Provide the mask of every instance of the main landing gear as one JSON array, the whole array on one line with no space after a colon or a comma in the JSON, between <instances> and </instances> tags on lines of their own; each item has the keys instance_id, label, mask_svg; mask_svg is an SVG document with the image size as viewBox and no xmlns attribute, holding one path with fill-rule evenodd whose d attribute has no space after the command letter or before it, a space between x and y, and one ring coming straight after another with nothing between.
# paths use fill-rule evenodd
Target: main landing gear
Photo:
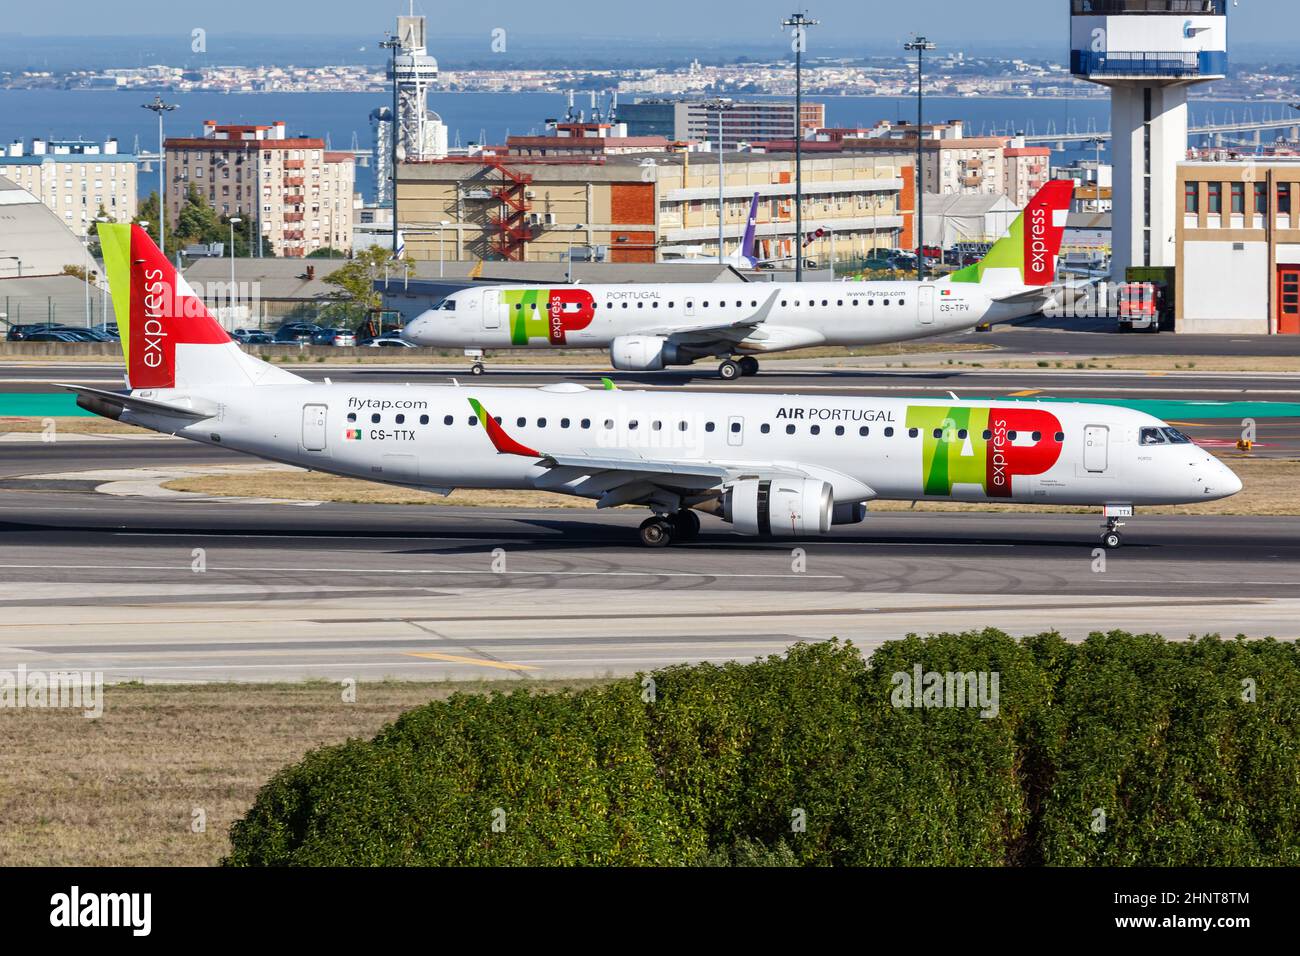
<instances>
[{"instance_id":1,"label":"main landing gear","mask_svg":"<svg viewBox=\"0 0 1300 956\"><path fill-rule=\"evenodd\" d=\"M1104 547L1110 550L1118 549L1122 544L1122 537L1118 530L1124 526L1124 522L1117 517L1107 517L1103 532L1102 539Z\"/></svg>"},{"instance_id":2,"label":"main landing gear","mask_svg":"<svg viewBox=\"0 0 1300 956\"><path fill-rule=\"evenodd\" d=\"M690 510L685 510L665 517L655 515L643 522L640 527L640 536L642 544L647 547L660 548L675 542L682 542L694 539L700 531L700 519L696 513Z\"/></svg>"},{"instance_id":3,"label":"main landing gear","mask_svg":"<svg viewBox=\"0 0 1300 956\"><path fill-rule=\"evenodd\" d=\"M464 352L465 356L473 360L472 364L470 368L470 373L475 376L482 375L485 371L485 366L482 360L484 356L483 350L478 349L466 349Z\"/></svg>"},{"instance_id":4,"label":"main landing gear","mask_svg":"<svg viewBox=\"0 0 1300 956\"><path fill-rule=\"evenodd\" d=\"M751 356L745 356L738 360L726 359L720 364L718 372L720 377L727 382L743 376L747 377L756 375L759 370L759 362Z\"/></svg>"}]
</instances>

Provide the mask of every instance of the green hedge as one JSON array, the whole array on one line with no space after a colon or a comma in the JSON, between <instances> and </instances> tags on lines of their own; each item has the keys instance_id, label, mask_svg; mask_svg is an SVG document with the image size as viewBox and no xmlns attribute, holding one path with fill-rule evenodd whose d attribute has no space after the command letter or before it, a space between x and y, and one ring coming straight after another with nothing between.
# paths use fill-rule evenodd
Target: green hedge
<instances>
[{"instance_id":1,"label":"green hedge","mask_svg":"<svg viewBox=\"0 0 1300 956\"><path fill-rule=\"evenodd\" d=\"M836 642L796 646L787 655L745 664L682 666L580 693L461 695L411 711L368 742L356 741L312 753L273 778L232 832L232 865L1180 865L1300 864L1300 662L1295 644L1208 638L1184 644L1114 632L1071 645L1052 633L1019 641L991 630L891 641L865 662L854 647ZM987 720L973 707L915 708L894 706L895 673L911 674L918 663L923 671L997 673L998 714ZM1257 699L1246 702L1244 681L1253 681Z\"/></svg>"}]
</instances>

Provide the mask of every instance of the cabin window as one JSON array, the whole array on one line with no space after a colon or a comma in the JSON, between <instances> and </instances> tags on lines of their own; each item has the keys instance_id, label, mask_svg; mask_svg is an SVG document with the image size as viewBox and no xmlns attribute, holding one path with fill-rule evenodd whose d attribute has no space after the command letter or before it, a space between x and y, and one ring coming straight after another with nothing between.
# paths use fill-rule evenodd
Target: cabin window
<instances>
[{"instance_id":1,"label":"cabin window","mask_svg":"<svg viewBox=\"0 0 1300 956\"><path fill-rule=\"evenodd\" d=\"M684 432L688 430L688 423L684 420L679 423L679 431Z\"/></svg>"},{"instance_id":2,"label":"cabin window","mask_svg":"<svg viewBox=\"0 0 1300 956\"><path fill-rule=\"evenodd\" d=\"M522 417L519 417L516 422L517 427L522 428L526 426L526 418Z\"/></svg>"},{"instance_id":3,"label":"cabin window","mask_svg":"<svg viewBox=\"0 0 1300 956\"><path fill-rule=\"evenodd\" d=\"M622 303L622 308L626 309L627 307L628 309L628 304L626 301Z\"/></svg>"},{"instance_id":4,"label":"cabin window","mask_svg":"<svg viewBox=\"0 0 1300 956\"><path fill-rule=\"evenodd\" d=\"M639 423L635 420L631 420L628 424L629 430L637 430Z\"/></svg>"},{"instance_id":5,"label":"cabin window","mask_svg":"<svg viewBox=\"0 0 1300 956\"><path fill-rule=\"evenodd\" d=\"M585 430L590 429L591 425L591 421L588 419L583 419L580 424L580 427Z\"/></svg>"},{"instance_id":6,"label":"cabin window","mask_svg":"<svg viewBox=\"0 0 1300 956\"><path fill-rule=\"evenodd\" d=\"M892 426L884 428L884 436L888 438L889 437L893 437L894 433L894 429Z\"/></svg>"},{"instance_id":7,"label":"cabin window","mask_svg":"<svg viewBox=\"0 0 1300 956\"><path fill-rule=\"evenodd\" d=\"M933 437L936 439L943 439L943 429L939 428L933 429Z\"/></svg>"},{"instance_id":8,"label":"cabin window","mask_svg":"<svg viewBox=\"0 0 1300 956\"><path fill-rule=\"evenodd\" d=\"M374 414L370 417L373 424L378 424L381 420L381 416L378 414Z\"/></svg>"},{"instance_id":9,"label":"cabin window","mask_svg":"<svg viewBox=\"0 0 1300 956\"><path fill-rule=\"evenodd\" d=\"M1032 433L1032 440L1034 444L1038 444L1042 439L1042 433L1037 431Z\"/></svg>"},{"instance_id":10,"label":"cabin window","mask_svg":"<svg viewBox=\"0 0 1300 956\"><path fill-rule=\"evenodd\" d=\"M796 430L796 426L792 424L786 425L786 432L789 436L795 434Z\"/></svg>"},{"instance_id":11,"label":"cabin window","mask_svg":"<svg viewBox=\"0 0 1300 956\"><path fill-rule=\"evenodd\" d=\"M810 433L815 436L820 434L820 426L816 425L812 425L810 428Z\"/></svg>"},{"instance_id":12,"label":"cabin window","mask_svg":"<svg viewBox=\"0 0 1300 956\"><path fill-rule=\"evenodd\" d=\"M898 302L898 306L902 307L906 305L906 300L901 298Z\"/></svg>"},{"instance_id":13,"label":"cabin window","mask_svg":"<svg viewBox=\"0 0 1300 956\"><path fill-rule=\"evenodd\" d=\"M397 414L395 417L395 423L400 425L405 423L405 418L404 414Z\"/></svg>"},{"instance_id":14,"label":"cabin window","mask_svg":"<svg viewBox=\"0 0 1300 956\"><path fill-rule=\"evenodd\" d=\"M537 428L545 428L547 424L547 418L539 418L537 421Z\"/></svg>"},{"instance_id":15,"label":"cabin window","mask_svg":"<svg viewBox=\"0 0 1300 956\"><path fill-rule=\"evenodd\" d=\"M1054 438L1055 436L1055 442L1059 444L1063 443L1065 439L1065 436L1063 432L1056 432Z\"/></svg>"},{"instance_id":16,"label":"cabin window","mask_svg":"<svg viewBox=\"0 0 1300 956\"><path fill-rule=\"evenodd\" d=\"M734 434L739 434L741 430L741 424L738 422L733 422L730 426L730 431Z\"/></svg>"},{"instance_id":17,"label":"cabin window","mask_svg":"<svg viewBox=\"0 0 1300 956\"><path fill-rule=\"evenodd\" d=\"M444 425L449 426L453 425L454 420L452 415L448 415L444 417Z\"/></svg>"},{"instance_id":18,"label":"cabin window","mask_svg":"<svg viewBox=\"0 0 1300 956\"><path fill-rule=\"evenodd\" d=\"M781 303L782 308L784 308L788 306L788 300L782 300Z\"/></svg>"},{"instance_id":19,"label":"cabin window","mask_svg":"<svg viewBox=\"0 0 1300 956\"><path fill-rule=\"evenodd\" d=\"M705 428L706 432L713 432L715 429L715 425L712 421L705 424Z\"/></svg>"},{"instance_id":20,"label":"cabin window","mask_svg":"<svg viewBox=\"0 0 1300 956\"><path fill-rule=\"evenodd\" d=\"M837 426L834 433L838 436L842 436L845 434L845 430L844 426Z\"/></svg>"},{"instance_id":21,"label":"cabin window","mask_svg":"<svg viewBox=\"0 0 1300 956\"><path fill-rule=\"evenodd\" d=\"M886 299L882 301L882 305L885 306L889 306L890 304L890 300Z\"/></svg>"},{"instance_id":22,"label":"cabin window","mask_svg":"<svg viewBox=\"0 0 1300 956\"><path fill-rule=\"evenodd\" d=\"M867 305L870 306L874 306L875 304L874 299L870 299L868 300L867 301Z\"/></svg>"},{"instance_id":23,"label":"cabin window","mask_svg":"<svg viewBox=\"0 0 1300 956\"><path fill-rule=\"evenodd\" d=\"M991 430L985 429L982 433L982 439L986 442L991 440L993 436Z\"/></svg>"},{"instance_id":24,"label":"cabin window","mask_svg":"<svg viewBox=\"0 0 1300 956\"><path fill-rule=\"evenodd\" d=\"M563 429L568 429L571 423L570 419L566 418L562 418L560 422L560 427Z\"/></svg>"},{"instance_id":25,"label":"cabin window","mask_svg":"<svg viewBox=\"0 0 1300 956\"><path fill-rule=\"evenodd\" d=\"M860 437L866 437L870 434L870 430L868 426L860 426L859 433Z\"/></svg>"},{"instance_id":26,"label":"cabin window","mask_svg":"<svg viewBox=\"0 0 1300 956\"><path fill-rule=\"evenodd\" d=\"M919 429L915 428L910 428L908 433L910 438L917 438L919 435Z\"/></svg>"},{"instance_id":27,"label":"cabin window","mask_svg":"<svg viewBox=\"0 0 1300 956\"><path fill-rule=\"evenodd\" d=\"M859 300L855 299L851 301L851 305L856 308L859 304Z\"/></svg>"},{"instance_id":28,"label":"cabin window","mask_svg":"<svg viewBox=\"0 0 1300 956\"><path fill-rule=\"evenodd\" d=\"M1009 431L1007 437L1010 442L1014 443L1017 439L1018 433L1015 431Z\"/></svg>"},{"instance_id":29,"label":"cabin window","mask_svg":"<svg viewBox=\"0 0 1300 956\"><path fill-rule=\"evenodd\" d=\"M659 308L659 302L655 300L652 304L653 309L654 308Z\"/></svg>"},{"instance_id":30,"label":"cabin window","mask_svg":"<svg viewBox=\"0 0 1300 956\"><path fill-rule=\"evenodd\" d=\"M837 307L841 307L845 304L844 303L842 299L841 300L837 300Z\"/></svg>"},{"instance_id":31,"label":"cabin window","mask_svg":"<svg viewBox=\"0 0 1300 956\"><path fill-rule=\"evenodd\" d=\"M605 430L611 430L614 428L614 424L613 420L606 419L604 423Z\"/></svg>"},{"instance_id":32,"label":"cabin window","mask_svg":"<svg viewBox=\"0 0 1300 956\"><path fill-rule=\"evenodd\" d=\"M356 413L349 413L347 416L347 422L351 423L355 423L357 419Z\"/></svg>"},{"instance_id":33,"label":"cabin window","mask_svg":"<svg viewBox=\"0 0 1300 956\"><path fill-rule=\"evenodd\" d=\"M825 307L829 305L829 301L827 300L822 300L822 306Z\"/></svg>"},{"instance_id":34,"label":"cabin window","mask_svg":"<svg viewBox=\"0 0 1300 956\"><path fill-rule=\"evenodd\" d=\"M964 429L958 430L957 436L958 440L964 442L968 437L968 431Z\"/></svg>"},{"instance_id":35,"label":"cabin window","mask_svg":"<svg viewBox=\"0 0 1300 956\"><path fill-rule=\"evenodd\" d=\"M652 424L652 430L657 431L662 430L662 421L654 421Z\"/></svg>"},{"instance_id":36,"label":"cabin window","mask_svg":"<svg viewBox=\"0 0 1300 956\"><path fill-rule=\"evenodd\" d=\"M470 427L476 427L479 423L479 419L475 416L469 416L467 423Z\"/></svg>"},{"instance_id":37,"label":"cabin window","mask_svg":"<svg viewBox=\"0 0 1300 956\"><path fill-rule=\"evenodd\" d=\"M764 423L760 428L761 434L769 434L771 430L771 424Z\"/></svg>"},{"instance_id":38,"label":"cabin window","mask_svg":"<svg viewBox=\"0 0 1300 956\"><path fill-rule=\"evenodd\" d=\"M429 415L421 415L419 421L420 425L428 425L430 420Z\"/></svg>"}]
</instances>

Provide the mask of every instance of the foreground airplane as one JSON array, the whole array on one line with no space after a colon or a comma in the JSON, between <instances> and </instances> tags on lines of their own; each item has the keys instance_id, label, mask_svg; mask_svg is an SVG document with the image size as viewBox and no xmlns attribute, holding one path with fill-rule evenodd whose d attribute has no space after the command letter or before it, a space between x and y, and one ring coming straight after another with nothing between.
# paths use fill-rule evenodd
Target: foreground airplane
<instances>
[{"instance_id":1,"label":"foreground airplane","mask_svg":"<svg viewBox=\"0 0 1300 956\"><path fill-rule=\"evenodd\" d=\"M933 282L885 281L852 282L571 285L558 288L497 286L456 291L406 326L401 335L413 345L474 350L509 348L608 348L613 367L629 371L654 371L712 356L722 358L718 374L726 380L758 373L757 355L815 346L865 346L934 336L1031 315L1048 303L1073 191L1072 180L1055 180L1046 184L982 261Z\"/></svg>"},{"instance_id":2,"label":"foreground airplane","mask_svg":"<svg viewBox=\"0 0 1300 956\"><path fill-rule=\"evenodd\" d=\"M641 540L652 547L689 539L699 531L699 513L715 515L745 535L806 536L865 519L867 501L891 499L1103 506L1108 518L1104 543L1118 547L1120 522L1135 506L1211 501L1241 490L1235 474L1172 427L1144 413L1110 406L755 394L716 394L591 390L570 382L534 389L313 383L246 353L234 344L141 228L112 224L98 227L128 369L129 395L69 384L81 407L113 419L303 468L435 491L459 488L545 490L594 499L600 507L640 504L654 513L641 527Z\"/></svg>"}]
</instances>

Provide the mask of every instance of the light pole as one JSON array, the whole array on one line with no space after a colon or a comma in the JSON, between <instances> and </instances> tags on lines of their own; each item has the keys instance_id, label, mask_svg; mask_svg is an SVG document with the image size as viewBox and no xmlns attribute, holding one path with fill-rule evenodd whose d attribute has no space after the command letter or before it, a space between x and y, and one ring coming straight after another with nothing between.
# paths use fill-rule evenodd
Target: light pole
<instances>
[{"instance_id":1,"label":"light pole","mask_svg":"<svg viewBox=\"0 0 1300 956\"><path fill-rule=\"evenodd\" d=\"M917 106L917 160L914 184L916 199L915 219L918 248L918 281L925 281L925 253L923 207L924 185L923 144L923 53L937 49L936 45L923 36L916 36L913 40L905 44L905 50L917 52L918 75Z\"/></svg>"},{"instance_id":2,"label":"light pole","mask_svg":"<svg viewBox=\"0 0 1300 956\"><path fill-rule=\"evenodd\" d=\"M157 115L159 132L159 240L158 245L165 255L165 206L166 200L164 170L165 163L163 121L164 114L179 108L178 104L168 104L164 102L160 94L156 94L155 100L151 103L142 104L143 108L153 111Z\"/></svg>"},{"instance_id":3,"label":"light pole","mask_svg":"<svg viewBox=\"0 0 1300 956\"><path fill-rule=\"evenodd\" d=\"M444 246L444 230L451 222L447 220L441 220L439 224L439 277L444 278L444 261L445 257Z\"/></svg>"},{"instance_id":4,"label":"light pole","mask_svg":"<svg viewBox=\"0 0 1300 956\"><path fill-rule=\"evenodd\" d=\"M585 228L584 224L579 223L573 226L573 232L570 233L568 240L568 250L566 258L566 284L572 284L573 280L572 259L573 237L573 233L581 230Z\"/></svg>"},{"instance_id":5,"label":"light pole","mask_svg":"<svg viewBox=\"0 0 1300 956\"><path fill-rule=\"evenodd\" d=\"M228 220L230 231L230 285L231 321L233 325L236 299L235 254L235 225L243 223L242 217L232 217Z\"/></svg>"},{"instance_id":6,"label":"light pole","mask_svg":"<svg viewBox=\"0 0 1300 956\"><path fill-rule=\"evenodd\" d=\"M806 47L806 33L808 27L818 25L819 21L808 18L805 12L796 12L782 22L782 28L793 28L793 47L796 59L795 149L796 211L796 239L795 243L796 263L796 283L802 280L803 263L802 246L803 240L802 217L802 179L801 170L802 148L802 55Z\"/></svg>"},{"instance_id":7,"label":"light pole","mask_svg":"<svg viewBox=\"0 0 1300 956\"><path fill-rule=\"evenodd\" d=\"M392 245L393 257L397 258L400 253L399 245L398 203L397 198L397 171L399 147L398 143L399 135L399 106L397 60L398 51L402 45L399 36L389 35L388 39L379 44L380 48L392 50L392 115L390 127L390 183L392 218Z\"/></svg>"},{"instance_id":8,"label":"light pole","mask_svg":"<svg viewBox=\"0 0 1300 956\"><path fill-rule=\"evenodd\" d=\"M730 101L720 97L706 102L706 109L716 111L718 123L717 131L719 215L718 234L719 241L718 256L719 265L725 261L725 185L723 133L723 116L725 111L733 108L734 104Z\"/></svg>"},{"instance_id":9,"label":"light pole","mask_svg":"<svg viewBox=\"0 0 1300 956\"><path fill-rule=\"evenodd\" d=\"M20 257L16 256L0 256L0 259L9 260L14 260L17 264L17 277L22 278L22 261Z\"/></svg>"}]
</instances>

